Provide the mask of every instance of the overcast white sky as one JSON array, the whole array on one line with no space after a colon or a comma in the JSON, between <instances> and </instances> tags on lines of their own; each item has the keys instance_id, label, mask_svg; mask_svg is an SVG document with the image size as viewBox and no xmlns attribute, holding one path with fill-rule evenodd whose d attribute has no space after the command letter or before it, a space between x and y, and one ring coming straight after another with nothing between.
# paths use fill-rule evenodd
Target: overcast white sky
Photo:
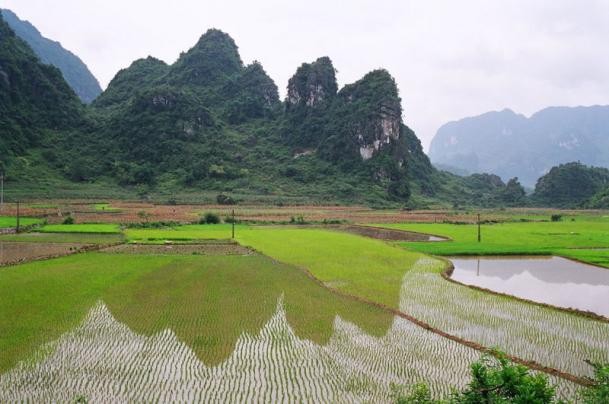
<instances>
[{"instance_id":1,"label":"overcast white sky","mask_svg":"<svg viewBox=\"0 0 609 404\"><path fill-rule=\"evenodd\" d=\"M405 122L415 130L426 148L438 127L448 121L507 107L527 115L550 105L578 105L609 104L609 0L356 0L344 1L322 0L225 0L221 1L193 0L0 0L0 7L12 9L20 18L30 20L45 36L58 41L82 58L104 88L120 68L126 67L135 59L151 55L171 63L184 51L189 49L208 28L213 27L227 31L235 40L245 63L258 59L277 84L283 97L289 77L301 63L325 55L330 56L338 70L338 79L341 86L356 80L372 69L384 66L396 77L403 103Z\"/></svg>"}]
</instances>

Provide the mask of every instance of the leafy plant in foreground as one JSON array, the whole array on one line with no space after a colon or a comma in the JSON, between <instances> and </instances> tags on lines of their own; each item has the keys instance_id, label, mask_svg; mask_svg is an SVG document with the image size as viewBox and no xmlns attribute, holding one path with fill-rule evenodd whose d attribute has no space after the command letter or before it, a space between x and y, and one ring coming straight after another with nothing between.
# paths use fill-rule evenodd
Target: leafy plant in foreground
<instances>
[{"instance_id":1,"label":"leafy plant in foreground","mask_svg":"<svg viewBox=\"0 0 609 404\"><path fill-rule=\"evenodd\" d=\"M600 364L587 361L594 369L595 378L592 386L582 391L581 397L584 403L609 403L609 364Z\"/></svg>"}]
</instances>

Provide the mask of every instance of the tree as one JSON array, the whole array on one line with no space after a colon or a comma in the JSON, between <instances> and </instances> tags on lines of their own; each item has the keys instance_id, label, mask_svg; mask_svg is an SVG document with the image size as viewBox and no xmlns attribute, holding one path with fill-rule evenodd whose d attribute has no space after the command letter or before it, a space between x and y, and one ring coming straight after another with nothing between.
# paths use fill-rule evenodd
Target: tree
<instances>
[{"instance_id":1,"label":"tree","mask_svg":"<svg viewBox=\"0 0 609 404\"><path fill-rule=\"evenodd\" d=\"M506 204L511 205L515 205L522 204L525 199L526 193L523 187L520 183L517 177L516 177L509 180L504 188L501 193L500 197L502 201Z\"/></svg>"}]
</instances>

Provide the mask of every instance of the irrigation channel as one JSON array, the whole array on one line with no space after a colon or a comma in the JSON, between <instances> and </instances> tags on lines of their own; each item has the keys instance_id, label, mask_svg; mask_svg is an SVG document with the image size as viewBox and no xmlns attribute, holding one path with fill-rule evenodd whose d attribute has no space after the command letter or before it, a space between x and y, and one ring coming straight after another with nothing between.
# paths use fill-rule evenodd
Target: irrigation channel
<instances>
[{"instance_id":1,"label":"irrigation channel","mask_svg":"<svg viewBox=\"0 0 609 404\"><path fill-rule=\"evenodd\" d=\"M511 257L468 257L450 258L454 268L450 277L458 282L536 302L567 309L572 309L584 312L589 312L609 318L609 270L560 257L533 257L529 256Z\"/></svg>"}]
</instances>

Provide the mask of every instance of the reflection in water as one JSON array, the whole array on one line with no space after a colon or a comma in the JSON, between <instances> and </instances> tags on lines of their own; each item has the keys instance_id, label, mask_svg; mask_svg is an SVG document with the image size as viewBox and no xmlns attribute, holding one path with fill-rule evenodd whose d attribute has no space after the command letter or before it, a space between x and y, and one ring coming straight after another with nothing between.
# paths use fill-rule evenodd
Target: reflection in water
<instances>
[{"instance_id":1,"label":"reflection in water","mask_svg":"<svg viewBox=\"0 0 609 404\"><path fill-rule=\"evenodd\" d=\"M324 346L298 337L287 320L283 302L280 298L272 316L259 332L241 334L231 355L223 362L211 367L201 362L189 346L179 339L170 328L149 337L137 334L115 319L105 305L100 301L80 325L49 346L50 354L34 365L21 364L0 377L0 401L71 401L81 395L94 402L124 401L211 402L389 402L391 398L391 384L411 384L424 381L430 383L434 393L447 394L451 386L463 387L468 378L468 364L479 356L478 352L420 328L401 318L395 318L387 334L382 337L372 337L352 323L345 321L338 316L334 319L332 336Z\"/></svg>"},{"instance_id":2,"label":"reflection in water","mask_svg":"<svg viewBox=\"0 0 609 404\"><path fill-rule=\"evenodd\" d=\"M609 270L573 261L559 257L511 257L507 258L488 257L480 258L456 258L450 259L455 267L452 278L465 284L477 286L531 300L556 306L592 312L609 317Z\"/></svg>"}]
</instances>

